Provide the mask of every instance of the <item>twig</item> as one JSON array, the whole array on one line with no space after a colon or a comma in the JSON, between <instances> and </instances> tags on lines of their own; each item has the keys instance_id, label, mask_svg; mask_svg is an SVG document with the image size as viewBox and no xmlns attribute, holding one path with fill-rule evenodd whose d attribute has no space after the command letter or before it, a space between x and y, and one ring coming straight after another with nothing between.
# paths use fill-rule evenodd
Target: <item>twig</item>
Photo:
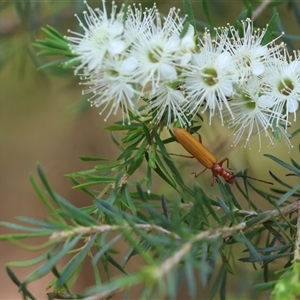
<instances>
[{"instance_id":1,"label":"twig","mask_svg":"<svg viewBox=\"0 0 300 300\"><path fill-rule=\"evenodd\" d=\"M71 230L62 231L53 233L50 237L50 240L60 238L67 238L75 235L82 234L87 234L102 233L110 231L127 230L133 230L133 227L132 227L128 225L99 225L101 226L97 226L83 227L84 226L77 227ZM180 239L180 236L161 227L156 225L148 224L135 224L135 228L136 227L143 230L155 230L167 234L165 235L170 235L177 239Z\"/></svg>"},{"instance_id":2,"label":"twig","mask_svg":"<svg viewBox=\"0 0 300 300\"><path fill-rule=\"evenodd\" d=\"M199 234L194 236L195 238L195 242L200 240L204 238L208 238L213 239L221 234L223 238L231 236L235 232L248 230L256 227L274 218L292 213L292 212L300 210L300 200L286 206L279 210L270 210L263 213L268 213L268 216L249 227L243 222L235 226L216 229L204 231ZM56 232L51 235L49 240L60 238L67 238L81 233L85 234L102 233L109 231L126 230L131 230L134 228L129 225L104 225L85 227L81 226L75 228L71 230ZM135 224L135 228L136 227L143 230L155 230L163 233L167 235L172 236L176 239L181 239L180 236L160 226L152 224ZM236 210L240 213L247 215L255 216L259 216L260 214L256 212Z\"/></svg>"},{"instance_id":3,"label":"twig","mask_svg":"<svg viewBox=\"0 0 300 300\"><path fill-rule=\"evenodd\" d=\"M161 278L170 272L174 266L178 264L191 250L195 243L203 239L214 239L220 237L223 239L229 237L238 232L243 231L251 230L274 218L286 215L296 211L298 212L297 225L297 233L295 247L295 258L300 258L300 201L296 201L296 202L286 206L279 210L274 210L266 211L269 215L251 226L247 226L247 222L243 222L237 225L230 227L226 227L212 230L208 230L192 236L182 244L182 245L172 256L168 258L161 264L159 266L156 271L152 270L148 275L155 279ZM132 230L133 228L128 225L100 225L102 226L83 227L79 227L73 230L55 233L51 237L52 239L57 238L64 238L79 233L86 233L90 234L100 232L113 231L122 229L123 230ZM159 226L147 224L135 224L136 227L143 230L156 230L162 232L175 238L180 239L178 235L171 232ZM117 288L108 290L93 296L85 298L85 300L99 300L112 295L119 291L121 291L125 288ZM259 216L259 213L248 211L242 211L245 215Z\"/></svg>"},{"instance_id":4,"label":"twig","mask_svg":"<svg viewBox=\"0 0 300 300\"><path fill-rule=\"evenodd\" d=\"M162 207L164 215L165 216L168 221L169 219L169 212L168 210L166 198L165 198L163 194L161 198Z\"/></svg>"},{"instance_id":5,"label":"twig","mask_svg":"<svg viewBox=\"0 0 300 300\"><path fill-rule=\"evenodd\" d=\"M211 230L205 231L192 237L188 242L184 243L180 249L176 252L175 251L174 255L165 260L163 264L159 266L160 273L159 275L161 276L166 274L172 269L174 265L178 264L186 254L190 252L194 243L205 238L213 239L219 237L221 234L223 238L233 235L232 234L232 233L242 231L246 226L246 222L245 224L244 222L232 227L226 227L221 229Z\"/></svg>"},{"instance_id":6,"label":"twig","mask_svg":"<svg viewBox=\"0 0 300 300\"><path fill-rule=\"evenodd\" d=\"M235 207L232 211L233 213L237 213L238 215L247 216L257 216L260 214L254 211L241 210L236 208ZM181 207L184 209L191 210L194 208L194 204L192 203L181 203ZM212 208L213 207L215 211L223 211L223 208L219 206L214 206L213 204ZM207 209L206 207L205 209Z\"/></svg>"},{"instance_id":7,"label":"twig","mask_svg":"<svg viewBox=\"0 0 300 300\"><path fill-rule=\"evenodd\" d=\"M255 10L252 15L252 20L255 20L264 10L271 1L272 0L264 0Z\"/></svg>"},{"instance_id":8,"label":"twig","mask_svg":"<svg viewBox=\"0 0 300 300\"><path fill-rule=\"evenodd\" d=\"M161 277L169 272L173 267L175 265L180 262L185 255L190 252L194 243L201 240L205 238L212 239L216 238L221 236L223 239L232 236L232 234L237 232L250 230L255 228L268 221L279 216L289 214L295 211L298 211L297 234L297 241L298 243L296 249L297 255L300 255L300 212L300 201L296 201L296 202L286 206L280 210L276 210L266 211L270 213L266 218L261 220L249 227L246 224L246 222L243 222L235 226L222 228L218 229L205 231L193 236L190 240L183 244L181 248L176 252L172 256L165 260L163 264L159 266L160 273L159 276Z\"/></svg>"},{"instance_id":9,"label":"twig","mask_svg":"<svg viewBox=\"0 0 300 300\"><path fill-rule=\"evenodd\" d=\"M118 292L120 292L125 289L123 288L119 288L115 289L110 289L106 291L99 293L93 296L88 296L90 297L83 298L83 300L100 300L108 298L113 296Z\"/></svg>"},{"instance_id":10,"label":"twig","mask_svg":"<svg viewBox=\"0 0 300 300\"><path fill-rule=\"evenodd\" d=\"M297 231L295 245L294 258L295 260L300 258L300 209L298 210L297 225Z\"/></svg>"}]
</instances>

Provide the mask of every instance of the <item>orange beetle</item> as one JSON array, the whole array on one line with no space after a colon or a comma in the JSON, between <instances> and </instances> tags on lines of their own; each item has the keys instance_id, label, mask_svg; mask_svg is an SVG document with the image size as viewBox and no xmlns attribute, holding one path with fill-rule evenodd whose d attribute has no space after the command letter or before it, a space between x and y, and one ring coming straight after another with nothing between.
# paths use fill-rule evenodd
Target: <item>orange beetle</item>
<instances>
[{"instance_id":1,"label":"orange beetle","mask_svg":"<svg viewBox=\"0 0 300 300\"><path fill-rule=\"evenodd\" d=\"M255 180L263 182L269 184L273 184L273 183L247 176L240 173L236 174L230 171L225 170L222 166L227 161L227 168L229 168L229 160L227 157L218 162L215 156L207 149L203 146L200 135L198 141L195 137L185 130L180 128L174 128L173 131L175 136L177 140L192 156L178 155L176 156L180 156L192 158L196 158L205 168L202 172L198 173L194 173L196 178L209 168L213 174L211 181L211 185L213 185L215 181L215 175L219 175L224 178L227 183L232 184L235 182L235 177L246 177Z\"/></svg>"},{"instance_id":2,"label":"orange beetle","mask_svg":"<svg viewBox=\"0 0 300 300\"><path fill-rule=\"evenodd\" d=\"M223 163L227 161L227 168L229 163L229 159L225 158L218 162L216 158L209 150L205 148L201 142L201 139L197 140L195 137L185 130L180 128L174 128L173 131L176 138L178 142L194 157L206 168L203 171L197 174L195 172L195 177L197 177L201 174L208 169L212 169L211 170L213 174L212 178L211 185L213 185L215 180L215 175L219 175L224 178L226 182L230 184L234 184L235 178L234 173L226 170L222 167Z\"/></svg>"}]
</instances>

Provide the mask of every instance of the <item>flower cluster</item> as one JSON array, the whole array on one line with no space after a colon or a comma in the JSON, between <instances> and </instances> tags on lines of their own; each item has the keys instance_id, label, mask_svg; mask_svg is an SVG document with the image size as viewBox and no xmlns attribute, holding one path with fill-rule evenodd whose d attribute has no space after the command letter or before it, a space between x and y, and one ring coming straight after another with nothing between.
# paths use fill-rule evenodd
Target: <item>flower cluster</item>
<instances>
[{"instance_id":1,"label":"flower cluster","mask_svg":"<svg viewBox=\"0 0 300 300\"><path fill-rule=\"evenodd\" d=\"M76 56L75 74L81 75L82 84L87 86L83 93L93 93L89 101L93 106L102 107L100 114L109 106L107 117L121 108L123 113L123 120L130 122L129 111L139 115L147 113L151 116L153 122L163 122L168 126L177 119L183 126L188 125L197 113L209 112L209 124L215 115L220 118L222 125L226 124L232 131L235 138L232 145L237 145L243 136L247 139L245 146L253 136L264 134L269 138L270 144L274 143L274 131L279 132L289 143L287 129L290 123L289 114L293 114L295 121L300 97L300 57L297 53L290 57L284 44L275 44L276 39L265 44L266 29L254 30L252 21L248 19L242 22L242 33L230 25L216 29L212 35L207 29L199 38L195 33L194 28L190 25L185 27L185 18L180 18L178 9L172 8L166 17L162 17L155 6L143 10L141 6L122 6L119 10L114 3L109 14L103 1L103 8L94 10L86 4L88 9L84 13L84 24L77 15L80 25L83 29L83 33L71 32L73 36L66 37L72 51Z\"/></svg>"}]
</instances>

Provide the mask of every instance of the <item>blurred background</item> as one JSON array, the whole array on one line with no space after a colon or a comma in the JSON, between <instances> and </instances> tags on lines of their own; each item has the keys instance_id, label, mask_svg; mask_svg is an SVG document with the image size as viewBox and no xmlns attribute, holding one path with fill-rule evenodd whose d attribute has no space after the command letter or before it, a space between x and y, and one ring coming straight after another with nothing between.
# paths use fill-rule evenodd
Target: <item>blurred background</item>
<instances>
[{"instance_id":1,"label":"blurred background","mask_svg":"<svg viewBox=\"0 0 300 300\"><path fill-rule=\"evenodd\" d=\"M56 69L41 71L36 70L43 62L42 58L35 57L36 49L31 45L35 40L44 37L39 27L49 24L67 35L67 29L78 30L78 23L74 15L85 9L83 1L54 0L50 1L0 1L0 173L0 221L13 221L16 216L25 216L43 220L47 212L36 195L29 181L29 172L36 174L36 163L40 162L53 189L78 207L89 205L91 200L85 194L72 190L71 181L63 176L65 174L93 167L93 163L82 162L78 156L98 156L115 158L120 150L111 142L109 134L103 127L114 122L113 117L105 124L97 108L91 108L81 97L81 89L76 78L69 72ZM290 153L283 140L273 149L263 148L260 153L255 142L251 145L252 150L244 149L242 142L240 147L231 148L232 137L228 137L228 131L215 124L201 129L203 143L220 159L226 156L230 159L230 165L238 170L249 168L249 175L271 181L268 170L272 170L276 175L283 177L285 173L271 161L263 156L264 153L272 154L289 163L291 157L297 160L299 139L298 135L293 141L294 148ZM5 270L5 263L33 258L35 254L8 243L0 242L0 299L19 299L17 288L8 277ZM233 23L243 10L244 1L240 0L232 1L208 1L214 27ZM299 34L299 27L295 13L294 1L283 1L277 7L282 27L286 34L293 35ZM203 168L195 161L178 158L178 165L186 176L182 177L192 184L195 180L190 174ZM259 27L264 27L275 11L275 7L261 7L257 1L253 1L253 10L261 9L255 24ZM45 290L51 278L48 276L31 284L31 292L39 299L45 299ZM203 12L201 1L192 1L197 19L204 23L208 21ZM167 12L171 6L182 7L181 1L160 1L156 3L162 12ZM209 186L211 173L206 172L196 180L207 186L207 192L214 196L215 190ZM93 283L92 278L83 275L76 287L78 293ZM21 280L30 273L30 269L13 269ZM93 7L101 7L101 1L90 0L89 5ZM176 144L171 146L173 152L182 152ZM268 203L260 203L259 208L264 209L268 208ZM152 6L153 2L142 1L143 6ZM8 229L0 227L0 234L8 233ZM155 192L168 192L164 186ZM295 49L299 49L299 45L293 43ZM24 241L33 245L33 241ZM117 115L114 120L120 120Z\"/></svg>"}]
</instances>

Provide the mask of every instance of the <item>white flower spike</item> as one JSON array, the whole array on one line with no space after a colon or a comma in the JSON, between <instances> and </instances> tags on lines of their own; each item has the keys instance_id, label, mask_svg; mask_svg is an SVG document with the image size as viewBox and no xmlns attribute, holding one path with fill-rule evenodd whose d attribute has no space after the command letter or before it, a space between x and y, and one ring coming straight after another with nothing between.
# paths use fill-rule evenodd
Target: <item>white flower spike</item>
<instances>
[{"instance_id":1,"label":"white flower spike","mask_svg":"<svg viewBox=\"0 0 300 300\"><path fill-rule=\"evenodd\" d=\"M239 31L232 26L228 25L231 36L230 41L227 45L228 49L232 56L234 69L232 71L232 78L235 83L240 84L244 84L253 76L257 76L262 75L265 69L265 65L272 59L272 55L280 51L282 46L273 43L280 37L278 37L267 44L263 45L263 39L266 33L266 29L259 29L255 30L253 27L253 21L249 18L242 22L243 28L243 37L240 37Z\"/></svg>"},{"instance_id":2,"label":"white flower spike","mask_svg":"<svg viewBox=\"0 0 300 300\"><path fill-rule=\"evenodd\" d=\"M242 138L246 138L245 147L254 135L258 135L260 148L263 134L269 139L270 145L274 144L274 136L281 135L288 142L289 115L293 113L295 121L300 99L300 53L290 57L283 44L278 45L274 43L280 36L265 44L266 29L254 29L252 20L248 19L242 22L242 34L231 25L215 29L214 38L207 29L200 39L192 26L185 27L186 17L180 18L178 9L172 7L167 16L162 18L155 4L150 8L143 9L141 5L123 5L119 10L113 1L109 14L104 0L102 0L102 9L92 9L87 3L83 21L76 15L83 33L70 32L74 35L66 38L75 57L69 60L75 67L75 74L80 74L84 84L88 87L83 93L94 93L89 100L92 106L102 107L101 114L110 106L105 120L121 108L124 120L130 121L130 112L140 116L139 100L147 99L147 109L151 110L152 122L165 122L168 127L176 120L183 126L190 124L191 119L199 112L209 112L209 125L216 114L220 117L222 125L226 122L233 130L234 140L233 145L237 145ZM141 111L143 115L149 112ZM184 28L186 33L182 36Z\"/></svg>"},{"instance_id":3,"label":"white flower spike","mask_svg":"<svg viewBox=\"0 0 300 300\"><path fill-rule=\"evenodd\" d=\"M264 84L261 91L261 100L264 101L272 102L274 106L273 109L275 114L285 115L283 116L287 119L286 126L289 124L289 114L294 114L294 121L296 121L296 113L299 107L300 95L300 60L299 53L294 53L294 57L290 57L286 49L285 48L284 54L273 58L273 62L267 65L267 67L264 78L263 77ZM277 125L281 121L277 118Z\"/></svg>"},{"instance_id":4,"label":"white flower spike","mask_svg":"<svg viewBox=\"0 0 300 300\"><path fill-rule=\"evenodd\" d=\"M117 14L117 6L112 2L112 11L110 15L107 14L105 0L102 0L103 9L101 11L99 8L94 10L85 2L88 10L83 12L84 15L85 25L76 14L80 27L83 27L83 34L68 30L76 37L65 37L70 43L70 47L73 54L77 55L80 63L75 70L76 75L81 69L85 68L86 73L88 74L95 71L99 71L101 67L106 55L114 55L121 54L126 48L126 43L123 38L124 29L123 20L124 17L123 8Z\"/></svg>"},{"instance_id":5,"label":"white flower spike","mask_svg":"<svg viewBox=\"0 0 300 300\"><path fill-rule=\"evenodd\" d=\"M191 66L182 72L182 76L184 77L184 85L188 102L187 107L191 114L193 115L197 113L200 107L202 113L209 109L210 116L209 121L209 125L217 109L223 125L223 121L224 107L228 110L233 118L233 115L227 99L232 96L233 90L232 75L229 71L232 60L230 53L224 50L224 41L226 41L226 35L222 35L222 39L217 42L211 38L209 31L206 31L204 37L200 41L200 53L194 54L192 55Z\"/></svg>"},{"instance_id":6,"label":"white flower spike","mask_svg":"<svg viewBox=\"0 0 300 300\"><path fill-rule=\"evenodd\" d=\"M189 124L189 120L186 118L184 105L186 102L186 98L181 90L176 88L176 82L173 87L171 82L164 82L166 83L161 83L159 87L151 97L150 103L150 107L153 112L154 116L153 122L160 122L164 116L165 120L167 126L170 126L172 121L177 121L183 126Z\"/></svg>"},{"instance_id":7,"label":"white flower spike","mask_svg":"<svg viewBox=\"0 0 300 300\"><path fill-rule=\"evenodd\" d=\"M153 8L145 10L142 18L140 10L129 10L129 19L125 24L125 36L132 41L128 54L138 59L138 66L135 72L136 79L144 88L149 87L154 93L159 87L160 81L173 81L177 79L177 67L181 57L177 52L180 47L180 31L182 31L184 19L180 19L175 9L171 9L167 17L163 21L156 7L154 6Z\"/></svg>"},{"instance_id":8,"label":"white flower spike","mask_svg":"<svg viewBox=\"0 0 300 300\"><path fill-rule=\"evenodd\" d=\"M130 124L128 109L138 114L136 105L139 98L139 92L135 88L135 84L133 75L137 64L136 59L132 57L126 58L119 56L111 56L103 62L101 70L97 73L93 73L89 78L88 76L83 84L89 86L89 88L83 92L86 94L93 93L93 95L89 100L92 106L98 107L103 106L103 107L100 113L101 115L110 103L111 106L105 120L112 114L110 113L116 114L118 109L122 107L123 119L127 119Z\"/></svg>"},{"instance_id":9,"label":"white flower spike","mask_svg":"<svg viewBox=\"0 0 300 300\"><path fill-rule=\"evenodd\" d=\"M233 128L233 134L235 137L233 144L235 147L244 136L246 138L245 147L247 146L252 138L257 135L259 143L259 150L260 152L262 141L261 136L262 132L269 139L270 145L274 145L274 139L272 133L274 120L279 120L284 123L285 121L278 112L274 112L273 107L272 109L273 102L264 101L260 96L261 82L256 78L254 78L235 95L234 99L231 103L232 110L235 116L234 120L229 121L229 128ZM281 134L288 136L288 132L281 131Z\"/></svg>"}]
</instances>

